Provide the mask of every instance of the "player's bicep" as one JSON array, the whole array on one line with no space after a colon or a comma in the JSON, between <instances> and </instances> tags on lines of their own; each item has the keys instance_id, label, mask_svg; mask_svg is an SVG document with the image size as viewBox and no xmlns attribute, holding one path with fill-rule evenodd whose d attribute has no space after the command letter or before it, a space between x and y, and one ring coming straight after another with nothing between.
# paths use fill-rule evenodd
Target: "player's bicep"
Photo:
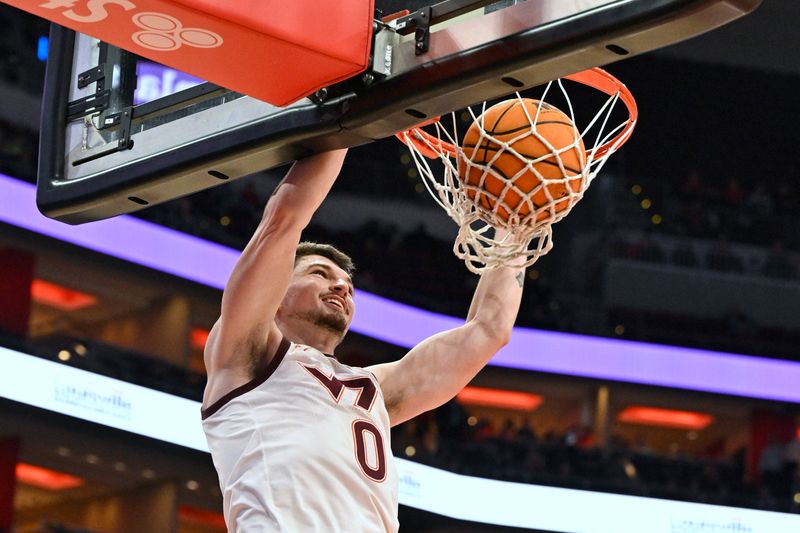
<instances>
[{"instance_id":1,"label":"player's bicep","mask_svg":"<svg viewBox=\"0 0 800 533\"><path fill-rule=\"evenodd\" d=\"M415 347L399 361L375 366L370 368L379 380L392 425L396 425L443 404L453 398L477 373L500 347L493 336L487 333L479 322L470 322L462 326L430 337Z\"/></svg>"}]
</instances>

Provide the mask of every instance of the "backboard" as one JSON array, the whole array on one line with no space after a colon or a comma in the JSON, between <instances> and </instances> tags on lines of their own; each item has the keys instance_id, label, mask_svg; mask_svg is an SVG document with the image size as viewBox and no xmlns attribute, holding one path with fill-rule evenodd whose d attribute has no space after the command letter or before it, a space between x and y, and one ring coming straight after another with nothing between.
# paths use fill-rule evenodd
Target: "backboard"
<instances>
[{"instance_id":1,"label":"backboard","mask_svg":"<svg viewBox=\"0 0 800 533\"><path fill-rule=\"evenodd\" d=\"M541 0L493 2L469 0L449 0L414 11L388 22L375 19L369 69L281 108L254 98L147 62L134 54L58 26L53 26L43 102L37 203L47 216L72 224L112 217L214 186L321 151L363 144L392 135L423 121L486 100L491 100L573 73L666 46L723 25L755 9L761 0ZM170 80L172 95L152 91L153 73L160 70L163 80Z\"/></svg>"}]
</instances>

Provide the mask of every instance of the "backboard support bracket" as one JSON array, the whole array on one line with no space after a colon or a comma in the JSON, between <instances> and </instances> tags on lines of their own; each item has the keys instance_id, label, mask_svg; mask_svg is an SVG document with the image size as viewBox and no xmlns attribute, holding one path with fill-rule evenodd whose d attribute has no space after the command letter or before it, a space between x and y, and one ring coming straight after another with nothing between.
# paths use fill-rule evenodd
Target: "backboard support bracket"
<instances>
[{"instance_id":1,"label":"backboard support bracket","mask_svg":"<svg viewBox=\"0 0 800 533\"><path fill-rule=\"evenodd\" d=\"M121 132L120 137L116 142L116 144L107 149L76 160L72 162L72 166L77 166L123 150L128 150L132 148L134 143L131 139L131 125L133 113L133 107L128 107L120 113L106 118L106 121L112 122L121 126Z\"/></svg>"}]
</instances>

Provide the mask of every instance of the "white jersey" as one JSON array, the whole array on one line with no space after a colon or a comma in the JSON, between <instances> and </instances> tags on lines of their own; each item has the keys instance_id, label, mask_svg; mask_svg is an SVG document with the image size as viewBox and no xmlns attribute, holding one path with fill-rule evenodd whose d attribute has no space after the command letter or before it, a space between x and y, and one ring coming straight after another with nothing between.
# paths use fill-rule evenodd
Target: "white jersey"
<instances>
[{"instance_id":1,"label":"white jersey","mask_svg":"<svg viewBox=\"0 0 800 533\"><path fill-rule=\"evenodd\" d=\"M397 532L397 476L389 442L389 418L376 378L367 370L347 366L313 348L283 340L275 356L261 375L232 391L202 411L203 426L223 493L225 519L230 532Z\"/></svg>"}]
</instances>

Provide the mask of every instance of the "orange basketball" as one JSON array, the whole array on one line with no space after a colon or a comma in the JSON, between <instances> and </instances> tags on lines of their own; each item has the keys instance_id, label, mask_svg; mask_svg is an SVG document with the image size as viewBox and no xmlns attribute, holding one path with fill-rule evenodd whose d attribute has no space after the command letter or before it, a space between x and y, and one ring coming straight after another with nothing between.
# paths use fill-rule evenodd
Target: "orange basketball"
<instances>
[{"instance_id":1,"label":"orange basketball","mask_svg":"<svg viewBox=\"0 0 800 533\"><path fill-rule=\"evenodd\" d=\"M531 213L531 203L535 209L549 204L552 197L554 211L559 213L571 205L568 188L575 194L583 189L583 169L586 162L585 148L573 123L567 115L552 105L537 100L516 98L495 105L484 112L482 124L485 132L497 141L481 136L481 121L480 117L468 130L462 144L465 157L476 164L491 167L497 175L478 167L470 165L458 158L459 179L466 187L467 196L488 211L494 210L496 198L499 202L496 213L507 222L512 213L518 213L520 220ZM536 172L526 167L527 163L512 152L506 150L498 142L509 143L509 147L529 160L543 159L532 165ZM551 214L549 209L543 209L536 216L537 222L546 219ZM552 145L552 149L540 140L539 136ZM563 166L563 172L559 165L559 157ZM544 179L544 185L535 191ZM530 195L531 202L524 201Z\"/></svg>"}]
</instances>

